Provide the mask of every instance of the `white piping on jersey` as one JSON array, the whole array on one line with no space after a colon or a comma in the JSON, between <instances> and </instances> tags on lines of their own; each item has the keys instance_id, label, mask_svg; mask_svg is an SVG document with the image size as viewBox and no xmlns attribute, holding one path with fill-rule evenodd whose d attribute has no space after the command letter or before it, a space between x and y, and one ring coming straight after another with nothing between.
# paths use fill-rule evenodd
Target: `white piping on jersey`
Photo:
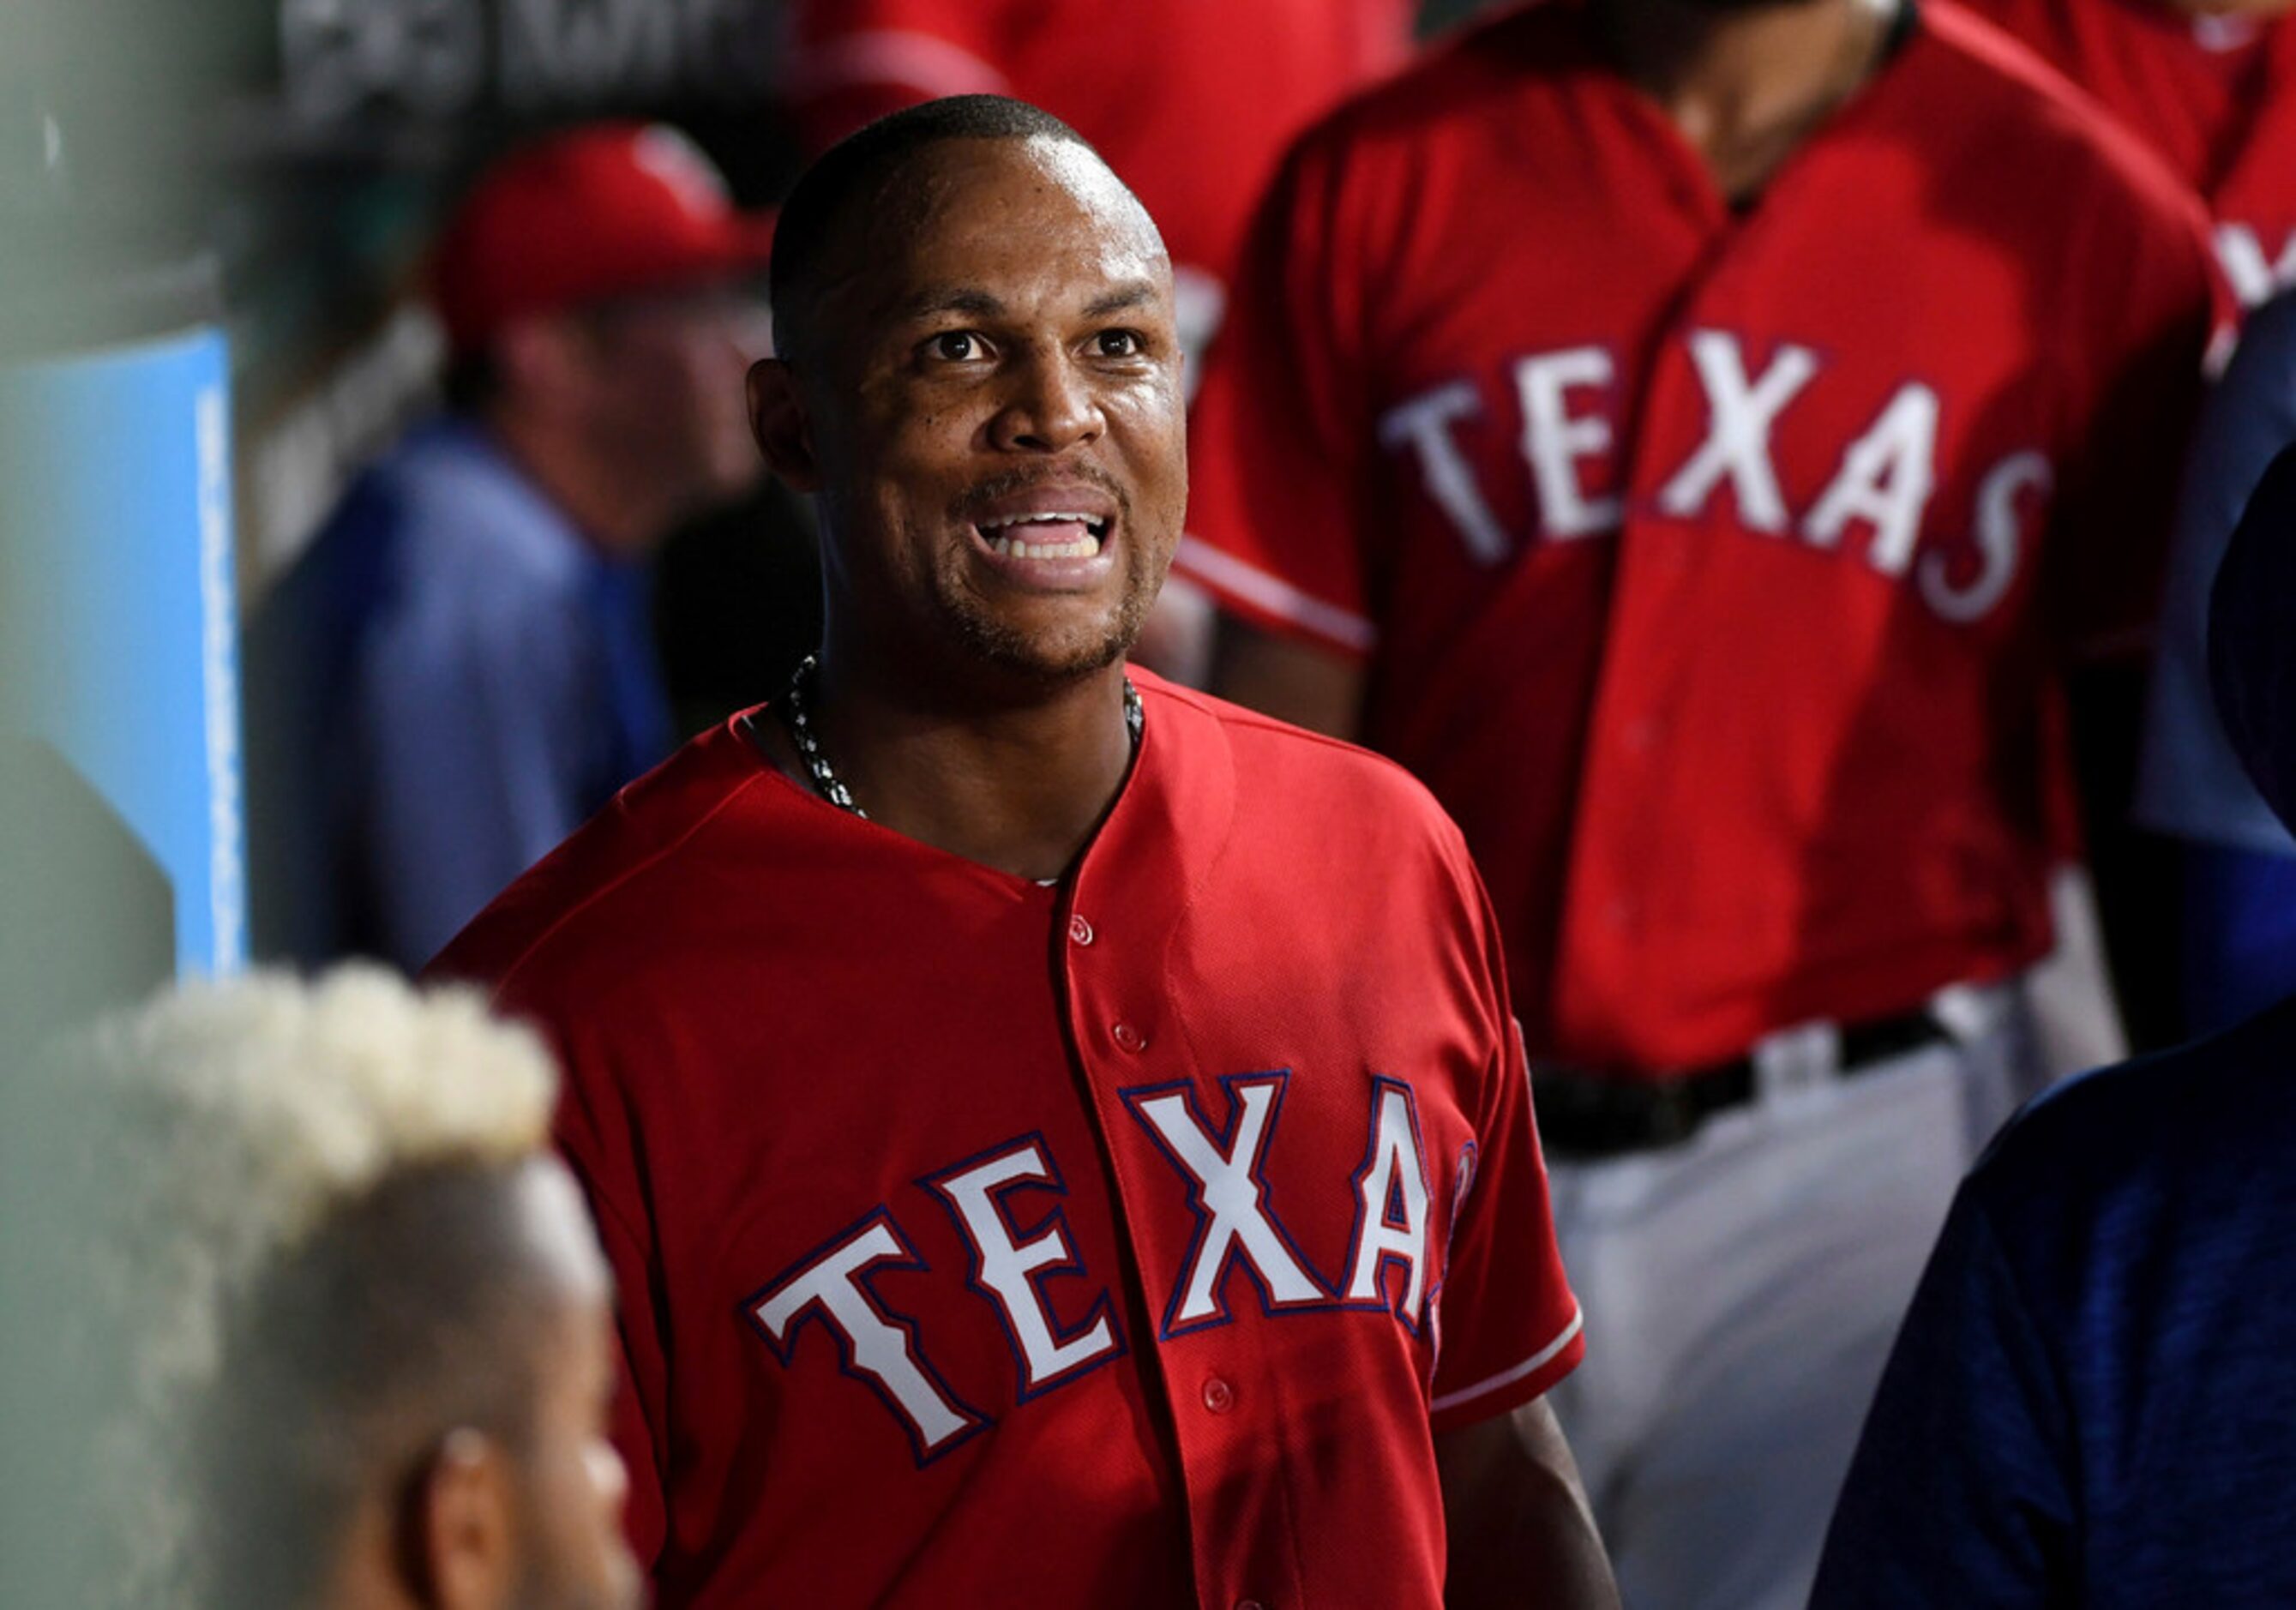
<instances>
[{"instance_id":1,"label":"white piping on jersey","mask_svg":"<svg viewBox=\"0 0 2296 1610\"><path fill-rule=\"evenodd\" d=\"M1223 589L1282 619L1305 628L1346 649L1358 653L1367 652L1376 644L1377 631L1371 620L1316 598L1189 535L1182 535L1175 558L1177 563L1216 588Z\"/></svg>"},{"instance_id":2,"label":"white piping on jersey","mask_svg":"<svg viewBox=\"0 0 2296 1610\"><path fill-rule=\"evenodd\" d=\"M1551 1343L1513 1368L1432 1401L1429 1412L1439 1412L1510 1385L1536 1372L1562 1352L1583 1329L1583 1313L1575 1307L1569 1324Z\"/></svg>"},{"instance_id":3,"label":"white piping on jersey","mask_svg":"<svg viewBox=\"0 0 2296 1610\"><path fill-rule=\"evenodd\" d=\"M895 84L920 89L935 97L979 93L1010 94L1009 79L990 63L959 46L929 34L913 30L866 30L836 38L800 53L789 72L791 82L801 94L815 94L855 84Z\"/></svg>"}]
</instances>

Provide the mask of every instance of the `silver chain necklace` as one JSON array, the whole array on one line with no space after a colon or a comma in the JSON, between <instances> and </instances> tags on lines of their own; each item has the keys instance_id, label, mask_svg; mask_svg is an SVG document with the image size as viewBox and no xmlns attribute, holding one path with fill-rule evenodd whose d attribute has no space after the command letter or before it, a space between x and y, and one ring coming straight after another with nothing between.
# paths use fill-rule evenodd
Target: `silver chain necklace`
<instances>
[{"instance_id":1,"label":"silver chain necklace","mask_svg":"<svg viewBox=\"0 0 2296 1610\"><path fill-rule=\"evenodd\" d=\"M855 800L847 785L836 774L812 727L806 707L810 689L818 673L817 655L807 655L793 673L785 698L776 708L816 790L828 801L859 818L868 820L868 813ZM1123 681L1124 714L1131 747L1136 755L1144 723L1144 712L1136 689L1128 675Z\"/></svg>"}]
</instances>

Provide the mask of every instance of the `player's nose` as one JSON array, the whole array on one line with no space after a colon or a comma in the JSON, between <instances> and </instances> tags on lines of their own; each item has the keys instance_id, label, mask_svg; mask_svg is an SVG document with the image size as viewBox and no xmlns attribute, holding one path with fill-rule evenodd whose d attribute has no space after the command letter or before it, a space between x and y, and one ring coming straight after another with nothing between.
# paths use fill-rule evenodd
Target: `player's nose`
<instances>
[{"instance_id":1,"label":"player's nose","mask_svg":"<svg viewBox=\"0 0 2296 1610\"><path fill-rule=\"evenodd\" d=\"M1008 389L990 425L991 442L1000 450L1029 453L1060 453L1097 439L1104 425L1097 397L1086 376L1064 351L1043 350L1013 368Z\"/></svg>"}]
</instances>

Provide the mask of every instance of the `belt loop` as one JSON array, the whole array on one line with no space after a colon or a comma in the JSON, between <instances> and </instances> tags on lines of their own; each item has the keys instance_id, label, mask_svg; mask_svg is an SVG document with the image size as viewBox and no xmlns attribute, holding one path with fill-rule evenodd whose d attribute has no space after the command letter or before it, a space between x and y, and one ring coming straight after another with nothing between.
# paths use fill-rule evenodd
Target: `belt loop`
<instances>
[{"instance_id":1,"label":"belt loop","mask_svg":"<svg viewBox=\"0 0 2296 1610\"><path fill-rule=\"evenodd\" d=\"M1956 983L1941 988L1930 998L1930 1010L1939 1024L1956 1043L1967 1047L1995 1032L2009 1017L2015 1005L2017 984L2013 982L1986 984Z\"/></svg>"},{"instance_id":2,"label":"belt loop","mask_svg":"<svg viewBox=\"0 0 2296 1610\"><path fill-rule=\"evenodd\" d=\"M1833 1081L1841 1073L1841 1038L1838 1025L1831 1021L1820 1020L1778 1031L1759 1040L1750 1052L1758 1097L1766 1101Z\"/></svg>"}]
</instances>

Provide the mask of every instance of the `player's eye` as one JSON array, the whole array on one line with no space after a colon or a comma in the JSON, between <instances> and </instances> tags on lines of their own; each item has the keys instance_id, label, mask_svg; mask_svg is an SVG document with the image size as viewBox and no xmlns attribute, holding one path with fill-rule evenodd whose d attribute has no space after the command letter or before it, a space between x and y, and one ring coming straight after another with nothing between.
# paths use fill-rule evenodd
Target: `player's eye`
<instances>
[{"instance_id":1,"label":"player's eye","mask_svg":"<svg viewBox=\"0 0 2296 1610\"><path fill-rule=\"evenodd\" d=\"M1128 357L1140 356L1144 349L1144 344L1138 332L1128 329L1113 329L1101 332L1095 339L1095 350L1099 356L1108 357Z\"/></svg>"},{"instance_id":2,"label":"player's eye","mask_svg":"<svg viewBox=\"0 0 2296 1610\"><path fill-rule=\"evenodd\" d=\"M977 334L967 331L950 331L942 333L931 338L927 346L932 357L945 361L963 363L975 360L985 355L985 344Z\"/></svg>"}]
</instances>

